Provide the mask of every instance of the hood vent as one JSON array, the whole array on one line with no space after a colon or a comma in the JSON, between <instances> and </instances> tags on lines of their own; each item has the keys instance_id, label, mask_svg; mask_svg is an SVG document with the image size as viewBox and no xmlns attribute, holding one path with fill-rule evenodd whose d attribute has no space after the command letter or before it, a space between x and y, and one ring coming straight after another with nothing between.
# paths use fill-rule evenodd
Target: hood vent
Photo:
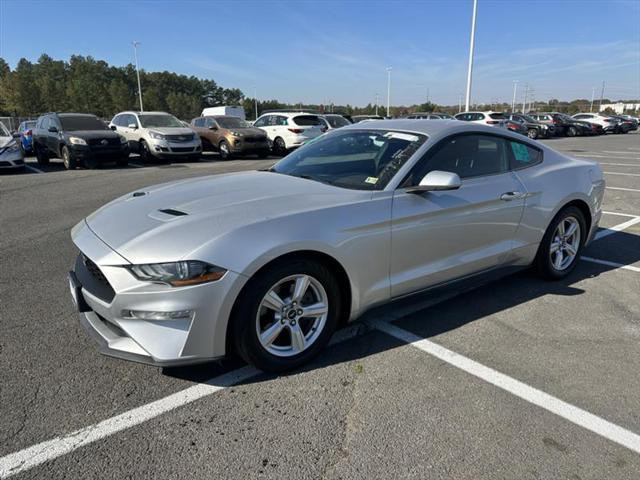
<instances>
[{"instance_id":1,"label":"hood vent","mask_svg":"<svg viewBox=\"0 0 640 480\"><path fill-rule=\"evenodd\" d=\"M174 209L169 208L167 209L159 209L160 212L170 215L175 216L182 216L189 215L185 212Z\"/></svg>"}]
</instances>

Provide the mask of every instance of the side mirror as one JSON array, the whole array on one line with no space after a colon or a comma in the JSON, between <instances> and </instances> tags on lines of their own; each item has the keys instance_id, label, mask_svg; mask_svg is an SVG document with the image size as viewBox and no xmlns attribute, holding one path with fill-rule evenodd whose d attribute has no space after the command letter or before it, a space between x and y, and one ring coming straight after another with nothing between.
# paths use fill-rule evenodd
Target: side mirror
<instances>
[{"instance_id":1,"label":"side mirror","mask_svg":"<svg viewBox=\"0 0 640 480\"><path fill-rule=\"evenodd\" d=\"M118 130L116 129L118 128L114 125L111 125L109 128L114 131Z\"/></svg>"},{"instance_id":2,"label":"side mirror","mask_svg":"<svg viewBox=\"0 0 640 480\"><path fill-rule=\"evenodd\" d=\"M21 138L19 137L21 136L19 132L12 132L12 137L15 139Z\"/></svg>"},{"instance_id":3,"label":"side mirror","mask_svg":"<svg viewBox=\"0 0 640 480\"><path fill-rule=\"evenodd\" d=\"M214 126L210 126L209 129L214 131L218 130L218 127L213 125Z\"/></svg>"},{"instance_id":4,"label":"side mirror","mask_svg":"<svg viewBox=\"0 0 640 480\"><path fill-rule=\"evenodd\" d=\"M133 123L129 124L128 123L128 128L133 129L138 129L137 124Z\"/></svg>"},{"instance_id":5,"label":"side mirror","mask_svg":"<svg viewBox=\"0 0 640 480\"><path fill-rule=\"evenodd\" d=\"M57 127L53 126L52 126L48 128L48 132L54 133L58 133L58 131Z\"/></svg>"},{"instance_id":6,"label":"side mirror","mask_svg":"<svg viewBox=\"0 0 640 480\"><path fill-rule=\"evenodd\" d=\"M457 173L434 170L425 175L417 186L407 188L407 193L421 193L431 191L435 191L454 190L460 188L461 184L460 178Z\"/></svg>"}]
</instances>

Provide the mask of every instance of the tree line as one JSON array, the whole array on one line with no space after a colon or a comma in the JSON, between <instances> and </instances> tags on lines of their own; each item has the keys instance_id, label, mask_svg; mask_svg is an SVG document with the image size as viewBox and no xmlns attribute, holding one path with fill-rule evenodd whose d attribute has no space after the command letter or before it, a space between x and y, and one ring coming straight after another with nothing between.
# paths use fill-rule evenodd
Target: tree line
<instances>
[{"instance_id":1,"label":"tree line","mask_svg":"<svg viewBox=\"0 0 640 480\"><path fill-rule=\"evenodd\" d=\"M115 113L125 110L140 110L135 66L131 64L121 67L111 66L107 62L88 56L72 55L68 61L54 59L44 53L35 63L21 58L13 70L4 59L0 57L0 116L35 117L44 112L57 111L92 113L109 120ZM203 107L218 105L242 105L249 119L255 119L256 99L245 96L239 88L222 88L212 79L206 79L169 72L148 72L142 69L140 73L143 95L143 105L145 110L167 111L184 120L188 120L199 115ZM268 109L307 109L322 112L346 113L351 115L372 114L386 115L386 107L369 103L365 106L286 103L274 99L257 102L258 114ZM537 102L531 106L531 110L546 111L556 111L572 114L582 111L589 111L590 101L581 99L565 102L554 99L547 102ZM453 114L458 113L459 105L447 106L428 103L391 107L390 114L396 117L418 112L438 111ZM473 105L474 110L509 111L510 103ZM606 98L602 103L611 103ZM597 101L593 107L597 112Z\"/></svg>"}]
</instances>

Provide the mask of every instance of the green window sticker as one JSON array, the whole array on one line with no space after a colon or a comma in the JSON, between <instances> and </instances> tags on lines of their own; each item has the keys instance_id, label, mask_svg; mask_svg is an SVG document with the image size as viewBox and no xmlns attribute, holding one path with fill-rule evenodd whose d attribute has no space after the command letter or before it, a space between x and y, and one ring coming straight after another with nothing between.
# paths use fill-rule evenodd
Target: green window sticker
<instances>
[{"instance_id":1,"label":"green window sticker","mask_svg":"<svg viewBox=\"0 0 640 480\"><path fill-rule=\"evenodd\" d=\"M510 142L511 144L512 151L516 161L526 163L530 161L529 154L529 149L524 145L520 143Z\"/></svg>"}]
</instances>

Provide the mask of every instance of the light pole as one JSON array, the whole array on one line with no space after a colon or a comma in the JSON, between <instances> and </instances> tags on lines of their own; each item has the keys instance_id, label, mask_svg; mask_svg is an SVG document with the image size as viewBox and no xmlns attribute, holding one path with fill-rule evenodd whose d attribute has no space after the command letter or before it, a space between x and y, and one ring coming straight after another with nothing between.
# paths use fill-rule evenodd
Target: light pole
<instances>
[{"instance_id":1,"label":"light pole","mask_svg":"<svg viewBox=\"0 0 640 480\"><path fill-rule=\"evenodd\" d=\"M516 95L517 89L518 80L514 80L513 83L513 95L511 108L511 112L515 112Z\"/></svg>"},{"instance_id":2,"label":"light pole","mask_svg":"<svg viewBox=\"0 0 640 480\"><path fill-rule=\"evenodd\" d=\"M603 111L602 110L602 105L604 94L605 85L605 81L603 81L602 84L601 94L600 98L599 107L599 112Z\"/></svg>"},{"instance_id":3,"label":"light pole","mask_svg":"<svg viewBox=\"0 0 640 480\"><path fill-rule=\"evenodd\" d=\"M526 105L528 90L528 84L525 84L525 88L523 101L522 106L522 113L525 114L526 112Z\"/></svg>"},{"instance_id":4,"label":"light pole","mask_svg":"<svg viewBox=\"0 0 640 480\"><path fill-rule=\"evenodd\" d=\"M138 86L138 90L140 106L140 111L143 112L143 106L141 86L140 76L138 62L137 51L137 47L142 43L135 41L132 42L134 49L134 55L136 67L137 80Z\"/></svg>"},{"instance_id":5,"label":"light pole","mask_svg":"<svg viewBox=\"0 0 640 480\"><path fill-rule=\"evenodd\" d=\"M375 115L378 116L378 109L379 99L379 95L377 92L375 95Z\"/></svg>"},{"instance_id":6,"label":"light pole","mask_svg":"<svg viewBox=\"0 0 640 480\"><path fill-rule=\"evenodd\" d=\"M590 112L594 111L593 110L593 106L595 94L595 87L592 87L592 93L590 105Z\"/></svg>"},{"instance_id":7,"label":"light pole","mask_svg":"<svg viewBox=\"0 0 640 480\"><path fill-rule=\"evenodd\" d=\"M472 78L473 59L474 53L475 29L476 24L477 6L477 0L473 0L473 7L472 24L470 42L469 56L468 65L467 82L465 102L465 107L466 111L469 111L470 105L471 86Z\"/></svg>"},{"instance_id":8,"label":"light pole","mask_svg":"<svg viewBox=\"0 0 640 480\"><path fill-rule=\"evenodd\" d=\"M459 108L458 113L462 112L462 94L459 94Z\"/></svg>"},{"instance_id":9,"label":"light pole","mask_svg":"<svg viewBox=\"0 0 640 480\"><path fill-rule=\"evenodd\" d=\"M387 117L391 116L390 115L390 93L391 77L391 73L392 67L387 67L386 70L388 75L387 94L387 109L386 107L387 113Z\"/></svg>"}]
</instances>

